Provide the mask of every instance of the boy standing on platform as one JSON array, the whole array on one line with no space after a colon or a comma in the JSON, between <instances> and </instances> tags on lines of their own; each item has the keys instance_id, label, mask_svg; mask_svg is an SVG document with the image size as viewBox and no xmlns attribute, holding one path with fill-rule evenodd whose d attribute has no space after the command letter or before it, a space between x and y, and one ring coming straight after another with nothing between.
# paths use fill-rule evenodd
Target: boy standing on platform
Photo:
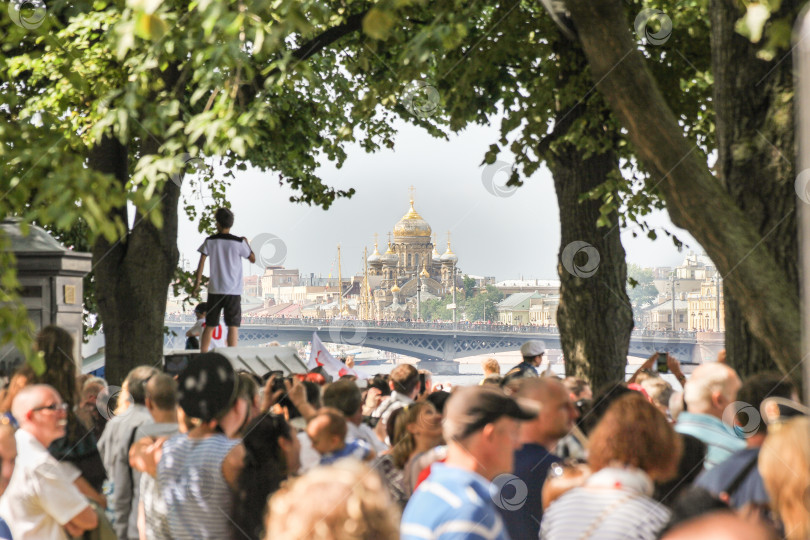
<instances>
[{"instance_id":1,"label":"boy standing on platform","mask_svg":"<svg viewBox=\"0 0 810 540\"><path fill-rule=\"evenodd\" d=\"M234 221L234 214L228 208L219 208L215 214L216 225L218 233L207 238L198 250L201 254L196 276L194 295L198 293L206 258L211 258L206 317L206 324L202 337L200 347L201 352L207 352L210 346L212 334L219 323L220 313L224 310L225 323L228 328L227 344L230 348L238 344L238 328L241 323L241 295L243 287L243 279L241 259L245 258L255 263L255 256L246 238L232 235L230 231Z\"/></svg>"}]
</instances>

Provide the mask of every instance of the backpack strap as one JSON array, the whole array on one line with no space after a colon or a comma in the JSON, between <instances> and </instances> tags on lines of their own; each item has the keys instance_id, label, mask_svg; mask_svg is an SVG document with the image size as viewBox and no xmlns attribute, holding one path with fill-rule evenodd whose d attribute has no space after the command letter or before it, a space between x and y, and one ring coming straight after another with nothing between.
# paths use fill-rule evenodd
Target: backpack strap
<instances>
[{"instance_id":1,"label":"backpack strap","mask_svg":"<svg viewBox=\"0 0 810 540\"><path fill-rule=\"evenodd\" d=\"M726 489L721 492L721 500L723 495L725 495L727 503L740 487L749 474L757 465L759 452L756 452L751 459L747 462L745 466L739 470L737 474L733 477Z\"/></svg>"},{"instance_id":2,"label":"backpack strap","mask_svg":"<svg viewBox=\"0 0 810 540\"><path fill-rule=\"evenodd\" d=\"M130 435L129 440L127 447L127 451L128 453L135 441L136 433L140 426L136 426L132 431ZM133 470L131 465L129 464L129 460L127 460L130 484L130 488L134 490Z\"/></svg>"}]
</instances>

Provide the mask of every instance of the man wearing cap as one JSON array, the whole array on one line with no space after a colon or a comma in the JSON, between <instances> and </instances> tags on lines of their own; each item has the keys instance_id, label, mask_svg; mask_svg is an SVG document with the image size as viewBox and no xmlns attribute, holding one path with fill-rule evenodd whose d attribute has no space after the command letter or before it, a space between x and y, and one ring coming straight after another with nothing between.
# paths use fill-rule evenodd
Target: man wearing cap
<instances>
[{"instance_id":1,"label":"man wearing cap","mask_svg":"<svg viewBox=\"0 0 810 540\"><path fill-rule=\"evenodd\" d=\"M489 540L509 540L509 535L495 505L511 504L514 493L501 493L497 486L505 487L518 479L510 474L514 464L514 452L520 448L520 421L536 418L538 411L537 404L528 401L512 399L501 390L490 385L460 388L449 399L445 409L444 437L447 442L447 457L445 463L435 463L429 476L414 493L404 511L401 526L401 540L433 539L438 540L481 538ZM521 491L521 487L513 485L511 489Z\"/></svg>"},{"instance_id":2,"label":"man wearing cap","mask_svg":"<svg viewBox=\"0 0 810 540\"><path fill-rule=\"evenodd\" d=\"M522 362L507 372L504 378L507 380L527 376L539 376L538 368L542 362L543 356L545 353L545 347L544 342L537 340L529 340L522 345L520 351L523 358Z\"/></svg>"}]
</instances>

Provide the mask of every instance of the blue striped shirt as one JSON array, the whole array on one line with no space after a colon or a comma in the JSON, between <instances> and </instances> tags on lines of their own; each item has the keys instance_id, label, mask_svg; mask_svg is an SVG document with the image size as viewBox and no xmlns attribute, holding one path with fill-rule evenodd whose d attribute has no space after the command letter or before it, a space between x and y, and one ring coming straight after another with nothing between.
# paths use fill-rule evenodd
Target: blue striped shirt
<instances>
[{"instance_id":1,"label":"blue striped shirt","mask_svg":"<svg viewBox=\"0 0 810 540\"><path fill-rule=\"evenodd\" d=\"M430 475L413 494L404 511L401 526L401 540L511 540L491 498L489 490L490 483L484 478L474 472L440 463L433 463Z\"/></svg>"},{"instance_id":2,"label":"blue striped shirt","mask_svg":"<svg viewBox=\"0 0 810 540\"><path fill-rule=\"evenodd\" d=\"M232 505L232 493L223 476L222 463L229 451L241 441L219 434L201 439L192 439L184 434L178 434L164 443L162 456L158 465L157 484L169 512L168 517L171 536L174 540L221 539L230 538L232 534L229 524Z\"/></svg>"}]
</instances>

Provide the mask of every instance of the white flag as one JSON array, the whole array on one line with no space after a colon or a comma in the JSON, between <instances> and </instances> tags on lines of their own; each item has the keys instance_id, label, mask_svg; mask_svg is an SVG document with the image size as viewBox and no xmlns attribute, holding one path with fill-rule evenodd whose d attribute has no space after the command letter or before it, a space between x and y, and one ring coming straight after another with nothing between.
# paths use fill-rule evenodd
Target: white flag
<instances>
[{"instance_id":1,"label":"white flag","mask_svg":"<svg viewBox=\"0 0 810 540\"><path fill-rule=\"evenodd\" d=\"M306 369L311 370L317 367L322 366L329 375L335 380L345 375L351 375L355 376L359 379L368 379L369 375L357 370L350 368L332 356L323 344L315 332L313 332L310 354Z\"/></svg>"}]
</instances>

